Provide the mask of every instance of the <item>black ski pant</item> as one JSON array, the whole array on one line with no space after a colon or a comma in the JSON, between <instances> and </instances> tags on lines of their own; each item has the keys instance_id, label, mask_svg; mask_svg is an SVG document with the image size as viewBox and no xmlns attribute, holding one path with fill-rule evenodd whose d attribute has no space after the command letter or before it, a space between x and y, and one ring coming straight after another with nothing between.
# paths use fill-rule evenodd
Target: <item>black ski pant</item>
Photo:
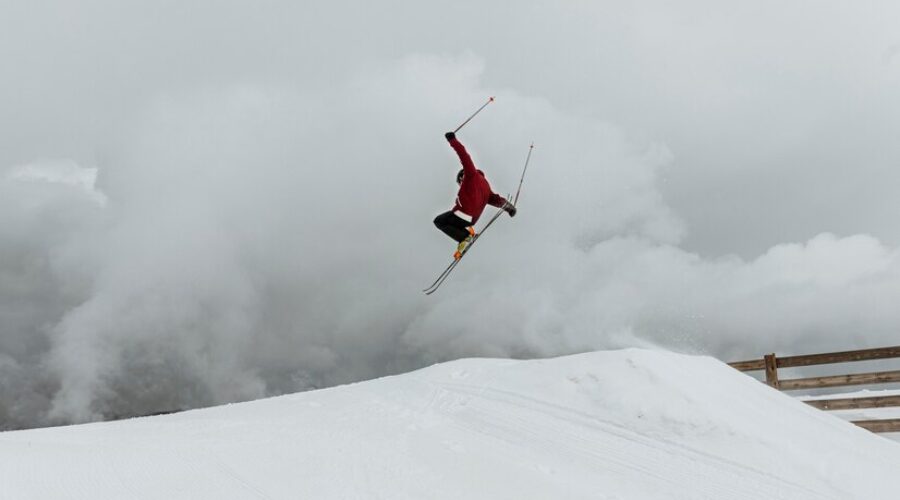
<instances>
[{"instance_id":1,"label":"black ski pant","mask_svg":"<svg viewBox=\"0 0 900 500\"><path fill-rule=\"evenodd\" d=\"M459 217L452 211L452 210L439 215L433 220L436 227L456 241L461 242L470 235L467 228L473 224Z\"/></svg>"}]
</instances>

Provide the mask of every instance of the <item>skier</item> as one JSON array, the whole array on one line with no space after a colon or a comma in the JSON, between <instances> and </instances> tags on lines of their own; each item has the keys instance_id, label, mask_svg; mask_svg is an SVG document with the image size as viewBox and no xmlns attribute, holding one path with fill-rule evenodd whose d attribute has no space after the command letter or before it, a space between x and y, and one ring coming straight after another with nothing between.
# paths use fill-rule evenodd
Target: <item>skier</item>
<instances>
[{"instance_id":1,"label":"skier","mask_svg":"<svg viewBox=\"0 0 900 500\"><path fill-rule=\"evenodd\" d=\"M483 172L477 169L465 148L456 138L454 132L448 132L444 135L450 145L457 153L463 168L458 172L456 180L460 187L453 209L437 216L434 220L435 226L453 239L459 243L453 258L459 260L466 249L476 235L474 227L487 204L501 208L507 212L513 218L516 214L516 207L503 197L493 192Z\"/></svg>"}]
</instances>

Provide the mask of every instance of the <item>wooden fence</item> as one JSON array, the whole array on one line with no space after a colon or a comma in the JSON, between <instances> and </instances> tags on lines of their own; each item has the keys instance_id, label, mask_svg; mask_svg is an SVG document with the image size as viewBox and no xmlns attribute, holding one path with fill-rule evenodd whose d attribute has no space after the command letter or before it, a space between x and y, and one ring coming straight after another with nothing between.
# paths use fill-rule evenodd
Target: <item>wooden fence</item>
<instances>
[{"instance_id":1,"label":"wooden fence","mask_svg":"<svg viewBox=\"0 0 900 500\"><path fill-rule=\"evenodd\" d=\"M900 358L900 346L882 348L777 358L775 354L769 354L760 359L728 363L739 371L765 371L766 383L776 389L784 391L804 389L815 389L900 382L900 371L890 371L791 379L779 379L778 369L895 358ZM804 402L822 410L868 409L900 406L900 396L877 396L836 399L824 399L808 400ZM900 432L900 418L892 419L852 421L852 423L874 432Z\"/></svg>"}]
</instances>

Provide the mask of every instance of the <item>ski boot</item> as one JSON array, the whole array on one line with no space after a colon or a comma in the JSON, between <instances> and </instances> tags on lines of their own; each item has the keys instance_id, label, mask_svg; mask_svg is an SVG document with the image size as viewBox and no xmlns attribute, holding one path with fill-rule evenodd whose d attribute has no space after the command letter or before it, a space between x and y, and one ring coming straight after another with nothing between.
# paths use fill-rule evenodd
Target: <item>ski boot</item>
<instances>
[{"instance_id":1,"label":"ski boot","mask_svg":"<svg viewBox=\"0 0 900 500\"><path fill-rule=\"evenodd\" d=\"M454 259L459 260L462 256L466 249L471 243L474 239L476 233L474 227L470 226L466 228L468 229L469 235L463 241L459 242L456 252L454 254Z\"/></svg>"}]
</instances>

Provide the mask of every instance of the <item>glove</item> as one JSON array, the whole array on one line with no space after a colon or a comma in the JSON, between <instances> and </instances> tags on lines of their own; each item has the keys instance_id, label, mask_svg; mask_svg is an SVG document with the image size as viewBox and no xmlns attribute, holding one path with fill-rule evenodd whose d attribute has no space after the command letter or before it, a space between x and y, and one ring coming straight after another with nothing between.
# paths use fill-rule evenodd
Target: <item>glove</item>
<instances>
[{"instance_id":1,"label":"glove","mask_svg":"<svg viewBox=\"0 0 900 500\"><path fill-rule=\"evenodd\" d=\"M445 135L445 137L448 142L454 140L455 138L455 133L453 132L447 132Z\"/></svg>"},{"instance_id":2,"label":"glove","mask_svg":"<svg viewBox=\"0 0 900 500\"><path fill-rule=\"evenodd\" d=\"M515 206L511 203L508 201L506 201L503 206L502 209L506 211L511 217L515 217L517 210Z\"/></svg>"}]
</instances>

